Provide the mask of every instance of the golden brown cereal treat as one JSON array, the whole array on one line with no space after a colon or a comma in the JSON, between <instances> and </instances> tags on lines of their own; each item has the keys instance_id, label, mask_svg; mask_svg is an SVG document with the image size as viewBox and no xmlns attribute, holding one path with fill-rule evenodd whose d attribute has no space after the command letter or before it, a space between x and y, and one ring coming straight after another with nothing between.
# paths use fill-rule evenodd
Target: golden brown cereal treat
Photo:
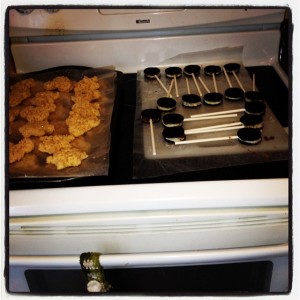
<instances>
[{"instance_id":1,"label":"golden brown cereal treat","mask_svg":"<svg viewBox=\"0 0 300 300\"><path fill-rule=\"evenodd\" d=\"M76 137L83 135L85 133L91 129L98 126L100 124L100 120L99 117L95 116L89 116L88 118L84 119L80 113L78 113L70 112L70 116L66 119L66 124L68 125L69 129L69 133Z\"/></svg>"},{"instance_id":2,"label":"golden brown cereal treat","mask_svg":"<svg viewBox=\"0 0 300 300\"><path fill-rule=\"evenodd\" d=\"M27 138L24 138L16 144L10 143L9 146L9 163L13 163L22 159L26 153L30 153L34 148L34 144L32 140Z\"/></svg>"},{"instance_id":3,"label":"golden brown cereal treat","mask_svg":"<svg viewBox=\"0 0 300 300\"><path fill-rule=\"evenodd\" d=\"M22 101L31 96L31 93L29 89L25 89L27 90L14 90L10 93L9 100L9 105L10 107L14 107L20 104Z\"/></svg>"},{"instance_id":4,"label":"golden brown cereal treat","mask_svg":"<svg viewBox=\"0 0 300 300\"><path fill-rule=\"evenodd\" d=\"M37 92L34 97L30 99L30 103L35 106L43 107L44 108L50 112L51 112L55 111L56 105L54 104L56 99L58 99L60 96L58 92L55 92L48 91L44 92Z\"/></svg>"},{"instance_id":5,"label":"golden brown cereal treat","mask_svg":"<svg viewBox=\"0 0 300 300\"><path fill-rule=\"evenodd\" d=\"M89 102L100 98L101 96L101 92L98 90L89 90L82 92L78 92L74 94L76 95L71 97L72 101L76 103L79 102Z\"/></svg>"},{"instance_id":6,"label":"golden brown cereal treat","mask_svg":"<svg viewBox=\"0 0 300 300\"><path fill-rule=\"evenodd\" d=\"M38 121L43 121L48 119L49 115L49 111L46 109L42 107L30 106L26 106L21 109L20 114L21 117L29 121L29 122Z\"/></svg>"},{"instance_id":7,"label":"golden brown cereal treat","mask_svg":"<svg viewBox=\"0 0 300 300\"><path fill-rule=\"evenodd\" d=\"M90 78L86 76L84 76L84 78L80 80L80 81L76 83L74 89L75 93L80 93L83 91L96 90L100 88L100 85L97 77L95 76Z\"/></svg>"},{"instance_id":8,"label":"golden brown cereal treat","mask_svg":"<svg viewBox=\"0 0 300 300\"><path fill-rule=\"evenodd\" d=\"M64 76L59 76L57 77L56 77L52 80L45 82L43 86L45 90L53 90L57 89L61 92L70 92L73 88L72 82L71 81L68 77Z\"/></svg>"},{"instance_id":9,"label":"golden brown cereal treat","mask_svg":"<svg viewBox=\"0 0 300 300\"><path fill-rule=\"evenodd\" d=\"M54 153L53 156L48 156L46 160L47 163L56 165L57 170L60 170L69 167L79 166L81 164L82 160L86 159L88 156L86 153L75 148L71 148L69 149L63 149L59 151Z\"/></svg>"},{"instance_id":10,"label":"golden brown cereal treat","mask_svg":"<svg viewBox=\"0 0 300 300\"><path fill-rule=\"evenodd\" d=\"M54 131L54 126L48 122L46 121L32 121L34 122L29 122L27 123L23 126L19 128L19 132L25 137L37 136L40 137L45 135L50 134Z\"/></svg>"},{"instance_id":11,"label":"golden brown cereal treat","mask_svg":"<svg viewBox=\"0 0 300 300\"><path fill-rule=\"evenodd\" d=\"M20 108L18 107L13 107L9 109L9 122L13 122L19 114L20 112Z\"/></svg>"},{"instance_id":12,"label":"golden brown cereal treat","mask_svg":"<svg viewBox=\"0 0 300 300\"><path fill-rule=\"evenodd\" d=\"M30 78L28 79L22 80L18 82L11 87L11 90L9 98L9 105L10 107L14 107L18 105L24 100L30 97L31 95L30 87L31 88L37 85L34 79Z\"/></svg>"},{"instance_id":13,"label":"golden brown cereal treat","mask_svg":"<svg viewBox=\"0 0 300 300\"><path fill-rule=\"evenodd\" d=\"M29 89L36 86L36 82L35 79L31 78L27 78L29 79L25 79L18 82L14 84L11 88L11 90L16 90L14 89L20 90Z\"/></svg>"},{"instance_id":14,"label":"golden brown cereal treat","mask_svg":"<svg viewBox=\"0 0 300 300\"><path fill-rule=\"evenodd\" d=\"M70 142L74 140L75 139L73 136L69 135L54 135L50 136L44 136L40 138L40 143L38 147L38 151L45 152L51 154L57 152L62 149L66 149L71 148L71 146Z\"/></svg>"},{"instance_id":15,"label":"golden brown cereal treat","mask_svg":"<svg viewBox=\"0 0 300 300\"><path fill-rule=\"evenodd\" d=\"M85 102L77 102L79 103L75 103L72 107L72 111L70 111L70 115L75 114L73 113L78 113L82 116L84 117L95 116L100 116L100 104L96 102L95 103Z\"/></svg>"}]
</instances>

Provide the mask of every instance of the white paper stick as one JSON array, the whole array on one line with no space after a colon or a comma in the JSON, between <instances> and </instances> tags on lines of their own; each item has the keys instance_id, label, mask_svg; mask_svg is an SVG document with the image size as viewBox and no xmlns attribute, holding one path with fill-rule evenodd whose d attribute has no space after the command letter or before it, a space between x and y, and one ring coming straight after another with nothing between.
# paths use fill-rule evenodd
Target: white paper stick
<instances>
[{"instance_id":1,"label":"white paper stick","mask_svg":"<svg viewBox=\"0 0 300 300\"><path fill-rule=\"evenodd\" d=\"M186 82L187 90L188 94L190 94L190 89L189 82L188 78L186 78Z\"/></svg>"},{"instance_id":2,"label":"white paper stick","mask_svg":"<svg viewBox=\"0 0 300 300\"><path fill-rule=\"evenodd\" d=\"M223 70L227 81L230 88L232 88L232 85L226 70L223 66Z\"/></svg>"},{"instance_id":3,"label":"white paper stick","mask_svg":"<svg viewBox=\"0 0 300 300\"><path fill-rule=\"evenodd\" d=\"M207 130L216 129L221 128L237 126L242 125L244 124L240 122L230 122L232 123L228 123L216 125L203 127L188 129L184 131L187 132L199 132Z\"/></svg>"},{"instance_id":4,"label":"white paper stick","mask_svg":"<svg viewBox=\"0 0 300 300\"><path fill-rule=\"evenodd\" d=\"M218 93L218 90L216 82L215 75L216 74L212 73L213 80L215 92Z\"/></svg>"},{"instance_id":5,"label":"white paper stick","mask_svg":"<svg viewBox=\"0 0 300 300\"><path fill-rule=\"evenodd\" d=\"M200 82L203 86L207 93L210 93L210 91L203 80L202 80L200 76L198 78Z\"/></svg>"},{"instance_id":6,"label":"white paper stick","mask_svg":"<svg viewBox=\"0 0 300 300\"><path fill-rule=\"evenodd\" d=\"M189 117L194 118L209 116L213 116L227 114L241 112L245 111L244 107L239 109L227 110L215 112L209 113L207 113L192 115Z\"/></svg>"},{"instance_id":7,"label":"white paper stick","mask_svg":"<svg viewBox=\"0 0 300 300\"><path fill-rule=\"evenodd\" d=\"M185 134L189 135L190 134L198 134L202 133L217 132L222 131L235 130L240 129L245 127L244 125L240 125L238 126L227 127L217 128L210 129L195 131L197 130L193 130L191 131L187 130L186 129Z\"/></svg>"},{"instance_id":8,"label":"white paper stick","mask_svg":"<svg viewBox=\"0 0 300 300\"><path fill-rule=\"evenodd\" d=\"M171 91L174 83L174 79L171 80L171 81L167 95L167 97L172 97Z\"/></svg>"},{"instance_id":9,"label":"white paper stick","mask_svg":"<svg viewBox=\"0 0 300 300\"><path fill-rule=\"evenodd\" d=\"M207 116L201 117L195 118L197 117L190 118L186 118L183 120L187 122L192 121L207 120L211 119L215 119L228 118L237 117L237 114L226 114L228 115L223 114L225 115Z\"/></svg>"},{"instance_id":10,"label":"white paper stick","mask_svg":"<svg viewBox=\"0 0 300 300\"><path fill-rule=\"evenodd\" d=\"M236 74L235 71L232 71L233 74L236 80L240 87L243 91L244 93L245 91L245 90L242 84Z\"/></svg>"},{"instance_id":11,"label":"white paper stick","mask_svg":"<svg viewBox=\"0 0 300 300\"><path fill-rule=\"evenodd\" d=\"M177 80L176 75L174 75L174 81L175 85L176 97L179 97L179 94Z\"/></svg>"},{"instance_id":12,"label":"white paper stick","mask_svg":"<svg viewBox=\"0 0 300 300\"><path fill-rule=\"evenodd\" d=\"M254 92L256 89L255 76L255 75L254 73L252 79L253 77L253 87L252 88Z\"/></svg>"},{"instance_id":13,"label":"white paper stick","mask_svg":"<svg viewBox=\"0 0 300 300\"><path fill-rule=\"evenodd\" d=\"M150 121L150 127L151 137L152 147L152 151L153 155L156 155L156 148L154 136L153 122L151 118Z\"/></svg>"},{"instance_id":14,"label":"white paper stick","mask_svg":"<svg viewBox=\"0 0 300 300\"><path fill-rule=\"evenodd\" d=\"M193 72L192 75L192 76L196 87L198 92L199 96L202 97L202 93L198 84L195 76Z\"/></svg>"},{"instance_id":15,"label":"white paper stick","mask_svg":"<svg viewBox=\"0 0 300 300\"><path fill-rule=\"evenodd\" d=\"M238 136L226 136L224 137L209 138L201 139L187 140L183 141L179 141L175 142L175 145L189 144L198 143L209 142L218 141L231 140L238 139Z\"/></svg>"},{"instance_id":16,"label":"white paper stick","mask_svg":"<svg viewBox=\"0 0 300 300\"><path fill-rule=\"evenodd\" d=\"M155 76L156 80L157 80L163 89L164 89L167 94L168 94L168 90L156 74Z\"/></svg>"}]
</instances>

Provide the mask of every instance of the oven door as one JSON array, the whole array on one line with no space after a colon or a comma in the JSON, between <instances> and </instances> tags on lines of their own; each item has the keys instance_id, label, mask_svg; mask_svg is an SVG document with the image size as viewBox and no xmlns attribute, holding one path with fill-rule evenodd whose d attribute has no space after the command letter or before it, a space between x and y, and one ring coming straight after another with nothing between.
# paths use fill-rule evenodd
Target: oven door
<instances>
[{"instance_id":1,"label":"oven door","mask_svg":"<svg viewBox=\"0 0 300 300\"><path fill-rule=\"evenodd\" d=\"M283 293L289 291L288 274L288 245L283 243L278 245L253 247L195 251L125 254L100 255L100 263L104 268L105 278L113 287L109 294L118 295L134 294L153 295L175 294L186 295L199 295L207 293L216 293L220 294L233 293L259 293L276 292ZM9 283L9 291L13 292L52 293L75 293L86 292L86 284L80 268L78 256L11 256L10 260Z\"/></svg>"},{"instance_id":2,"label":"oven door","mask_svg":"<svg viewBox=\"0 0 300 300\"><path fill-rule=\"evenodd\" d=\"M287 180L263 180L260 185L253 188L242 198L239 189L246 191L247 181L237 185L235 181L227 181L222 190L220 183L213 182L197 183L177 183L177 189L173 188L174 184L164 184L165 189L159 191L159 197L155 197L156 190L151 184L135 186L135 197L129 197L130 186L123 186L122 198L118 198L119 193L113 193L113 187L102 187L102 197L93 200L94 191L91 187L86 190L86 202L81 197L71 197L74 205L68 205L68 200L62 205L57 205L55 193L61 191L53 189L46 194L52 200L34 210L25 210L31 205L25 191L18 193L20 199L15 198L10 220L10 234L9 287L11 291L54 292L85 292L85 286L80 274L79 255L84 252L97 251L103 253L100 259L116 292L144 293L159 292L197 293L206 292L235 292L246 291L250 292L287 291L288 285L288 211L286 194L287 188ZM181 286L171 286L181 273L187 281ZM149 286L149 277L160 278L158 282L164 286ZM261 191L274 192L276 196L270 198L268 194ZM214 195L211 185L219 187ZM235 278L225 284L223 280L232 278L233 273ZM71 285L58 286L59 282L66 282ZM121 286L125 279L130 281L125 286ZM203 278L204 283L200 285L198 278ZM204 282L208 278L216 280L212 282ZM279 283L273 283L278 276ZM71 290L80 286L80 290ZM72 188L75 195L77 188ZM126 206L121 204L126 199ZM219 207L213 207L217 202ZM60 276L66 276L65 281Z\"/></svg>"}]
</instances>

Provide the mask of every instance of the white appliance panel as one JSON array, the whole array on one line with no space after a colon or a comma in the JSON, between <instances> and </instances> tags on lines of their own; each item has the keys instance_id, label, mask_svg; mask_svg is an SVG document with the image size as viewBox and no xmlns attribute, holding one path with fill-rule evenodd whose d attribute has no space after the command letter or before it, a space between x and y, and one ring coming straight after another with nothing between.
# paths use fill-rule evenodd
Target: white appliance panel
<instances>
[{"instance_id":1,"label":"white appliance panel","mask_svg":"<svg viewBox=\"0 0 300 300\"><path fill-rule=\"evenodd\" d=\"M103 234L93 234L91 230L82 234L49 232L45 234L40 234L32 235L25 232L18 234L11 233L10 240L11 255L79 255L84 252L97 251L104 253L139 253L165 251L184 251L207 250L236 247L236 248L245 247L271 245L275 245L279 243L287 243L288 228L288 224L287 220L280 220L275 223L256 225L250 224L243 227L234 226L230 228L200 229L195 228L175 231L167 227L168 231L160 229L156 232L150 228L146 230L137 231L133 230L127 234L121 231L117 233L110 230Z\"/></svg>"},{"instance_id":2,"label":"white appliance panel","mask_svg":"<svg viewBox=\"0 0 300 300\"><path fill-rule=\"evenodd\" d=\"M174 65L178 64L207 63L224 63L234 60L241 59L245 66L262 65L273 65L277 63L280 34L278 30L267 31L238 33L191 35L180 37L175 36L159 38L152 38L117 39L82 41L31 43L32 44L16 43L12 44L11 48L15 63L17 73L23 73L36 71L59 66L78 65L90 67L98 67L114 65L116 69L125 73L135 72L151 65L160 66ZM217 49L233 49L240 46L242 50L240 57L217 57L213 56L203 61L203 52L208 51L214 51Z\"/></svg>"},{"instance_id":3,"label":"white appliance panel","mask_svg":"<svg viewBox=\"0 0 300 300\"><path fill-rule=\"evenodd\" d=\"M261 180L241 180L191 182L153 184L123 185L99 186L78 187L66 188L53 188L46 191L37 189L33 190L14 190L9 192L10 202L9 213L11 217L39 216L52 215L62 215L84 213L107 212L128 212L166 210L207 209L253 207L288 206L288 196L289 184L288 179L265 179Z\"/></svg>"},{"instance_id":4,"label":"white appliance panel","mask_svg":"<svg viewBox=\"0 0 300 300\"><path fill-rule=\"evenodd\" d=\"M10 36L26 36L55 35L72 34L82 32L89 32L146 30L163 29L182 27L189 27L193 26L208 27L240 26L262 24L277 24L281 22L284 16L284 9L246 9L242 8L226 9L168 9L122 9L61 9L56 12L50 12L45 9L35 9L29 14L22 14L14 9L10 10Z\"/></svg>"}]
</instances>

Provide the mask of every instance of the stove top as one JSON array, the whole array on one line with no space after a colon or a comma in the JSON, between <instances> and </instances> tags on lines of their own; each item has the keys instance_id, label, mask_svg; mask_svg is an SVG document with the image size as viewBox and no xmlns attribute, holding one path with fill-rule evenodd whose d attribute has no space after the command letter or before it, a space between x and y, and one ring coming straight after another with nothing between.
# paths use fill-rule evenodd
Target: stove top
<instances>
[{"instance_id":1,"label":"stove top","mask_svg":"<svg viewBox=\"0 0 300 300\"><path fill-rule=\"evenodd\" d=\"M287 159L235 166L229 166L190 172L180 172L162 176L134 179L133 176L133 156L134 122L136 110L136 103L137 73L124 74L120 88L120 97L116 104L114 119L115 125L112 134L110 157L110 164L108 176L100 176L51 180L47 179L40 179L34 180L26 178L22 179L14 179L10 180L10 190L61 187L127 184L152 183L171 182L203 181L218 180L284 178L289 177L289 165L290 161ZM289 124L289 92L273 68L268 66L246 67L250 75L256 73L256 83L257 87L264 95L269 106L282 126L286 128ZM272 89L268 88L272 85Z\"/></svg>"}]
</instances>

